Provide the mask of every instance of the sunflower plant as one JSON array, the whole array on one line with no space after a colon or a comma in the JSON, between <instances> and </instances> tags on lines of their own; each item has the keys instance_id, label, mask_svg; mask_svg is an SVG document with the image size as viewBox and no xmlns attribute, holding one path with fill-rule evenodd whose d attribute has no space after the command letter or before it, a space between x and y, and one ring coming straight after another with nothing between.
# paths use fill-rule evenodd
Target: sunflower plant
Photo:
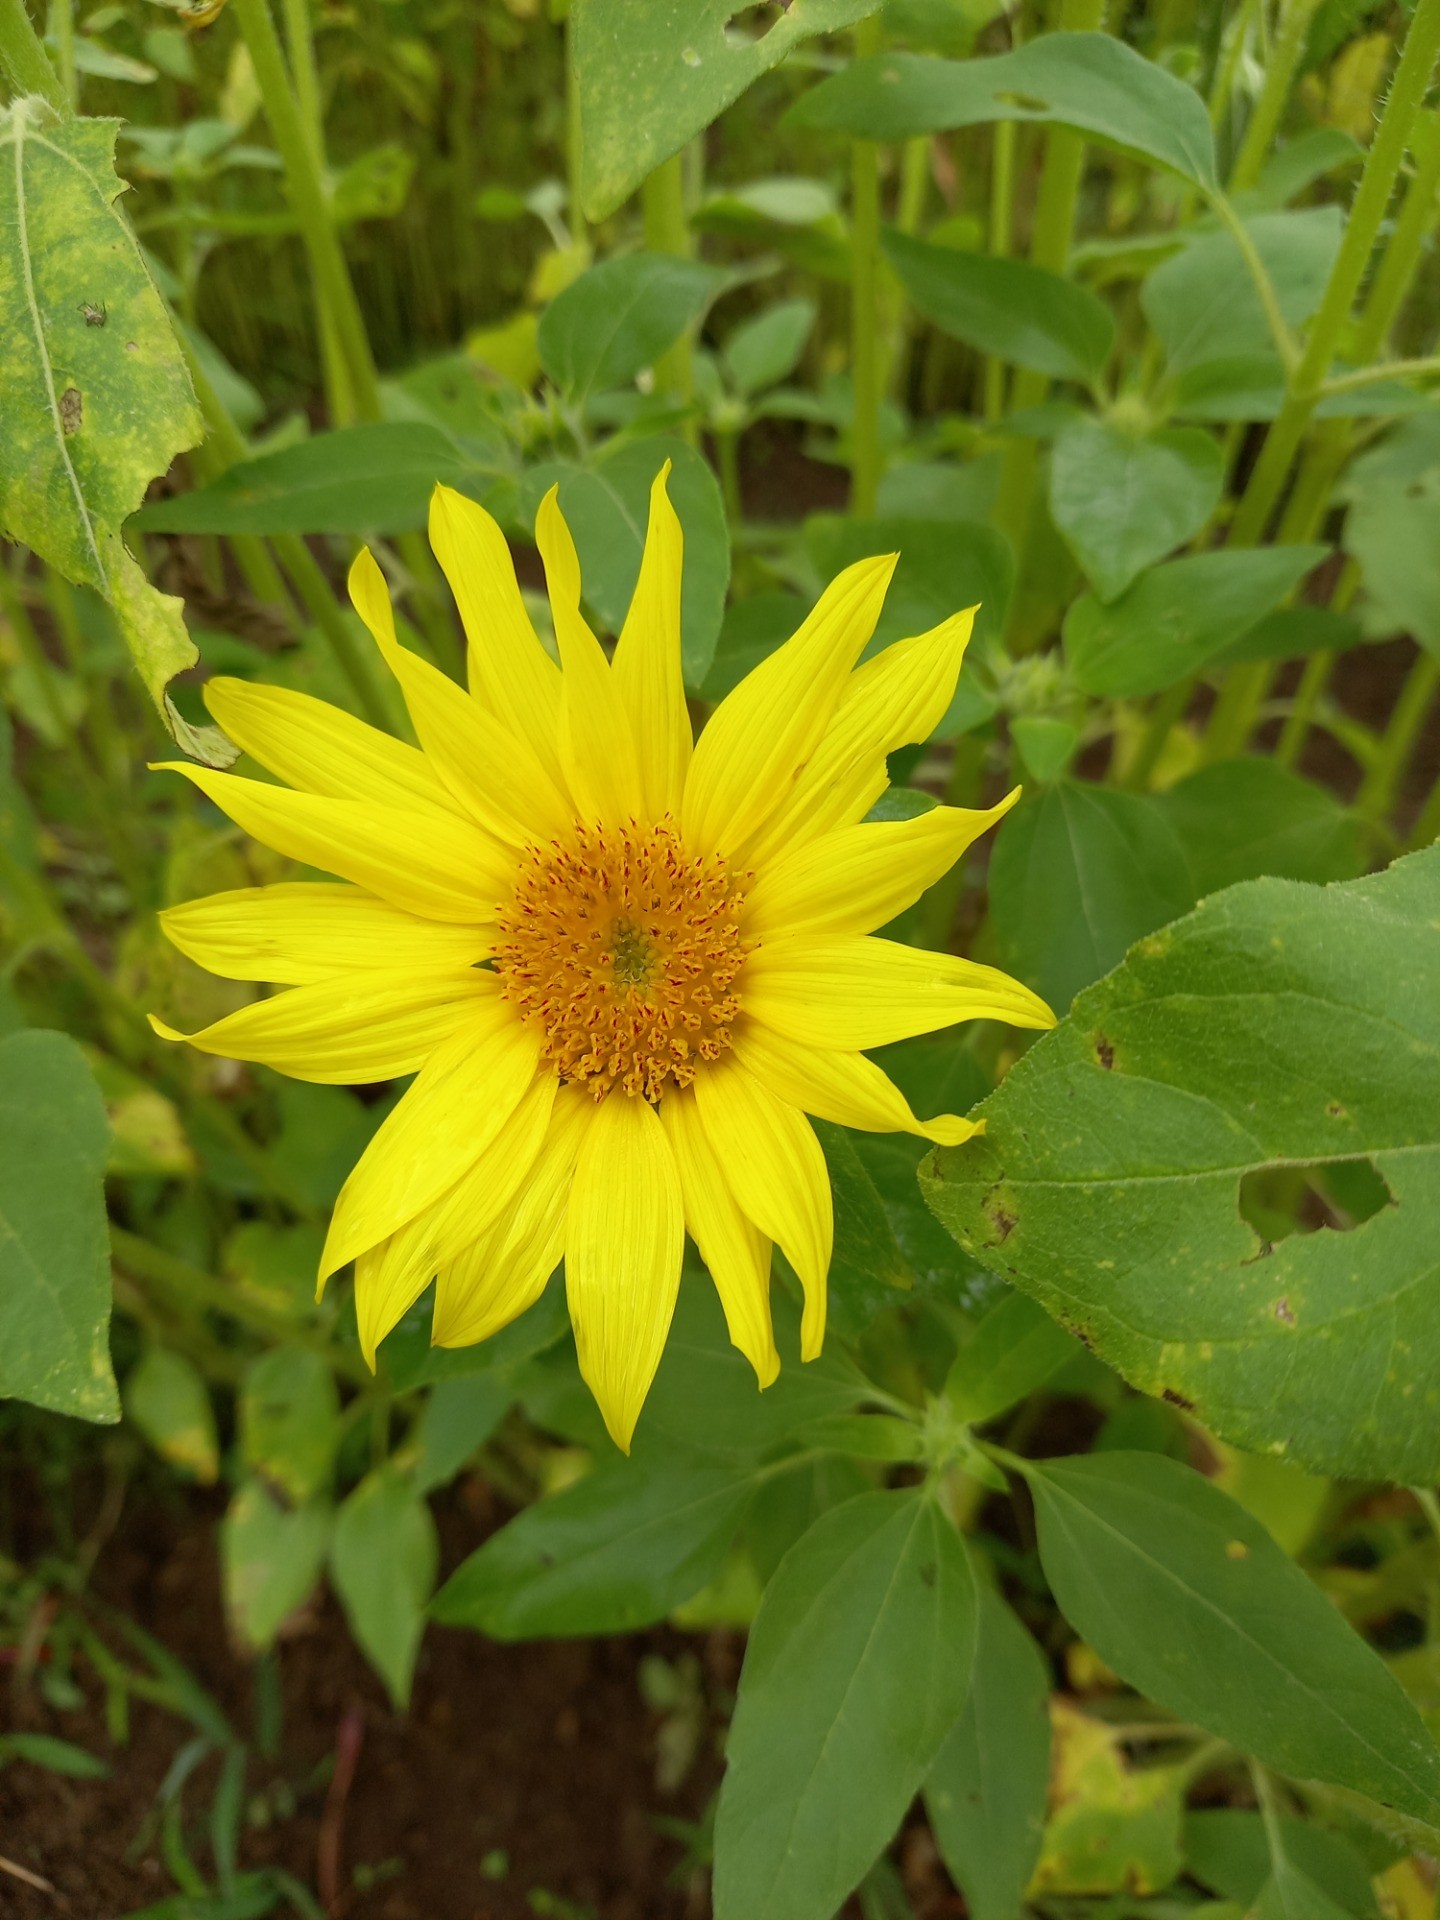
<instances>
[{"instance_id":1,"label":"sunflower plant","mask_svg":"<svg viewBox=\"0 0 1440 1920\"><path fill-rule=\"evenodd\" d=\"M0 1763L101 1774L73 1737L97 1689L117 1749L133 1694L192 1730L116 1855L155 1854L179 1891L135 1919L371 1909L404 1846L378 1867L341 1816L366 1757L361 1709L341 1721L312 1890L255 1837L298 1805L282 1707L308 1684L296 1642L342 1616L403 1744L412 1695L437 1741L468 1737L436 1683L439 1630L508 1643L604 1637L657 1727L654 1806L687 1913L727 1920L1433 1920L1440 1841L1440 1339L1439 415L1436 355L1440 1L1187 0L1110 15L1097 1L799 0L766 8L650 0L336 10L238 0L159 15L134 0L80 18L0 4L0 744L0 1647L19 1705ZM104 1557L151 1513L215 1539L229 1640L197 1682L169 1651L167 1619L116 1613ZM526 1889L491 1846L453 1862L455 1913L574 1913L619 1869ZM0 1846L0 1890L106 1904L22 1826ZM221 1710L239 1660L256 1701L254 1745ZM660 1884L616 1897L668 1913Z\"/></svg>"}]
</instances>

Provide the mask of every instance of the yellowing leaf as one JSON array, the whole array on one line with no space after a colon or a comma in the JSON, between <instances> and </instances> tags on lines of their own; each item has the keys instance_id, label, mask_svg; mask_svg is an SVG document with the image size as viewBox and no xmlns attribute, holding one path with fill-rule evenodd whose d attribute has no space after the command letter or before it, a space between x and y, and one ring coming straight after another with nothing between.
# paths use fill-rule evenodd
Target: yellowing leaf
<instances>
[{"instance_id":1,"label":"yellowing leaf","mask_svg":"<svg viewBox=\"0 0 1440 1920\"><path fill-rule=\"evenodd\" d=\"M1053 1745L1050 1817L1029 1891L1032 1896L1050 1893L1091 1894L1126 1892L1142 1895L1157 1892L1172 1883L1182 1868L1180 1833L1186 1778L1184 1768L1131 1769L1114 1730L1085 1715L1061 1698L1051 1701Z\"/></svg>"}]
</instances>

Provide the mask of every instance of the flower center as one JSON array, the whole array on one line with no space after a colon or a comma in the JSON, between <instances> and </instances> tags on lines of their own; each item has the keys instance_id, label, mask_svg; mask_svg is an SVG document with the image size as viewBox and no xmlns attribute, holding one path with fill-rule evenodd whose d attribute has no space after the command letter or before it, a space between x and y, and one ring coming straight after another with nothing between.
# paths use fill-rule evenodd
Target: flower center
<instances>
[{"instance_id":1,"label":"flower center","mask_svg":"<svg viewBox=\"0 0 1440 1920\"><path fill-rule=\"evenodd\" d=\"M524 857L512 902L502 913L494 961L504 996L542 1033L545 1055L564 1080L582 1082L598 1101L614 1086L654 1101L669 1080L682 1087L694 1079L698 1065L725 1052L740 1004L732 986L746 954L737 923L740 900L722 859L687 856L674 827L665 821L652 829L577 827L573 846L533 847Z\"/></svg>"}]
</instances>

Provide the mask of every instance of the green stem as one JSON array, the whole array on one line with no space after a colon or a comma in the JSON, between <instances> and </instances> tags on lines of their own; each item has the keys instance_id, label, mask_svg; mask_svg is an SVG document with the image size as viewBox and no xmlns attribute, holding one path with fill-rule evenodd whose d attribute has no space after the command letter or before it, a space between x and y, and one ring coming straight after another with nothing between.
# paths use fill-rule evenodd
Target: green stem
<instances>
[{"instance_id":1,"label":"green stem","mask_svg":"<svg viewBox=\"0 0 1440 1920\"><path fill-rule=\"evenodd\" d=\"M1304 668L1275 750L1275 758L1280 765L1291 769L1295 766L1312 722L1316 706L1335 670L1337 655L1332 649L1311 654Z\"/></svg>"},{"instance_id":2,"label":"green stem","mask_svg":"<svg viewBox=\"0 0 1440 1920\"><path fill-rule=\"evenodd\" d=\"M853 415L851 439L851 511L860 518L874 516L880 476L880 410L884 383L881 365L879 147L873 142L857 138L851 148L851 236L852 258L851 356ZM856 58L868 58L880 50L881 34L879 19L873 16L855 28Z\"/></svg>"},{"instance_id":3,"label":"green stem","mask_svg":"<svg viewBox=\"0 0 1440 1920\"><path fill-rule=\"evenodd\" d=\"M642 186L642 207L645 245L649 251L687 259L692 251L686 213L684 151L672 155L648 176ZM655 364L656 386L688 406L693 396L693 343L689 327ZM694 424L688 423L687 437L694 439Z\"/></svg>"},{"instance_id":4,"label":"green stem","mask_svg":"<svg viewBox=\"0 0 1440 1920\"><path fill-rule=\"evenodd\" d=\"M727 518L732 530L740 527L743 516L743 501L741 488L737 431L730 429L724 429L716 432L714 436L722 494Z\"/></svg>"},{"instance_id":5,"label":"green stem","mask_svg":"<svg viewBox=\"0 0 1440 1920\"><path fill-rule=\"evenodd\" d=\"M1362 785L1356 803L1359 810L1372 820L1384 820L1390 813L1401 780L1430 707L1440 689L1440 659L1423 651L1412 665L1381 738L1375 758Z\"/></svg>"},{"instance_id":6,"label":"green stem","mask_svg":"<svg viewBox=\"0 0 1440 1920\"><path fill-rule=\"evenodd\" d=\"M1299 63L1303 54L1310 23L1320 0L1285 0L1279 34L1266 68L1265 78L1231 174L1229 190L1233 193L1252 187L1258 179L1281 119Z\"/></svg>"},{"instance_id":7,"label":"green stem","mask_svg":"<svg viewBox=\"0 0 1440 1920\"><path fill-rule=\"evenodd\" d=\"M74 0L51 0L49 16L49 31L55 42L58 68L71 113L77 112L79 91L75 49Z\"/></svg>"},{"instance_id":8,"label":"green stem","mask_svg":"<svg viewBox=\"0 0 1440 1920\"><path fill-rule=\"evenodd\" d=\"M329 178L325 145L322 102L315 54L309 0L280 0L286 40L298 109L310 146L312 159L329 207ZM352 424L358 416L354 391L338 329L328 308L322 305L317 316L328 415L333 426Z\"/></svg>"},{"instance_id":9,"label":"green stem","mask_svg":"<svg viewBox=\"0 0 1440 1920\"><path fill-rule=\"evenodd\" d=\"M0 69L15 97L38 93L62 116L70 116L71 105L64 85L31 22L24 0L0 0Z\"/></svg>"},{"instance_id":10,"label":"green stem","mask_svg":"<svg viewBox=\"0 0 1440 1920\"><path fill-rule=\"evenodd\" d=\"M1248 228L1225 195L1216 195L1212 204L1233 238L1259 297L1268 328L1288 379L1295 371L1300 361L1300 350L1284 317L1275 288Z\"/></svg>"},{"instance_id":11,"label":"green stem","mask_svg":"<svg viewBox=\"0 0 1440 1920\"><path fill-rule=\"evenodd\" d=\"M1133 762L1126 772L1124 785L1135 792L1145 790L1175 726L1185 715L1195 688L1195 678L1188 676L1160 695L1150 713Z\"/></svg>"},{"instance_id":12,"label":"green stem","mask_svg":"<svg viewBox=\"0 0 1440 1920\"><path fill-rule=\"evenodd\" d=\"M574 6L567 9L565 24L566 152L568 203L568 221L572 244L578 247L589 245L583 199L583 125L578 77L574 55L573 30Z\"/></svg>"},{"instance_id":13,"label":"green stem","mask_svg":"<svg viewBox=\"0 0 1440 1920\"><path fill-rule=\"evenodd\" d=\"M1437 781L1412 831L1407 845L1411 851L1429 846L1440 838L1440 780Z\"/></svg>"},{"instance_id":14,"label":"green stem","mask_svg":"<svg viewBox=\"0 0 1440 1920\"><path fill-rule=\"evenodd\" d=\"M268 0L233 0L233 8L252 59L266 114L284 167L288 192L306 250L317 305L334 326L353 389L356 411L361 420L380 418L378 379L365 327L333 218L316 154L293 89Z\"/></svg>"},{"instance_id":15,"label":"green stem","mask_svg":"<svg viewBox=\"0 0 1440 1920\"><path fill-rule=\"evenodd\" d=\"M1016 122L1002 120L994 128L989 219L989 249L992 257L1007 257L1011 252L1012 239ZM998 355L987 356L984 369L984 412L987 420L998 421L1005 411L1006 364Z\"/></svg>"},{"instance_id":16,"label":"green stem","mask_svg":"<svg viewBox=\"0 0 1440 1920\"><path fill-rule=\"evenodd\" d=\"M1391 379L1411 379L1440 375L1440 354L1382 363L1356 369L1346 374L1327 379L1321 384L1320 397L1324 398L1353 391Z\"/></svg>"}]
</instances>

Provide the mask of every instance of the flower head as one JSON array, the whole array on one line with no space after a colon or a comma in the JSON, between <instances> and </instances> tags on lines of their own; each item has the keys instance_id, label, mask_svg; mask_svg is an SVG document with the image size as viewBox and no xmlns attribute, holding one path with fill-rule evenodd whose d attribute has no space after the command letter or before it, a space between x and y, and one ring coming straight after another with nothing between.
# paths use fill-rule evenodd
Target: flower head
<instances>
[{"instance_id":1,"label":"flower head","mask_svg":"<svg viewBox=\"0 0 1440 1920\"><path fill-rule=\"evenodd\" d=\"M921 1121L864 1049L982 1015L1037 1028L1053 1020L1037 996L993 968L871 937L939 877L1016 796L985 812L939 806L909 821L865 822L886 784L886 754L930 734L951 700L974 609L856 665L875 627L894 559L867 559L841 573L794 636L734 688L694 741L680 673L681 536L660 473L639 580L612 659L584 620L578 557L552 491L537 518L560 663L533 632L501 530L479 506L442 486L433 496L430 541L456 595L469 641L469 692L398 642L386 582L368 551L351 570L351 596L406 698L418 749L305 694L221 678L205 688L210 711L240 747L286 786L175 764L247 833L344 883L293 882L215 895L161 915L174 944L213 973L285 987L189 1037L192 1046L315 1081L363 1083L416 1075L346 1181L330 1223L319 1282L354 1260L360 1337L367 1357L434 1278L434 1340L450 1347L481 1341L533 1304L562 1255L580 1363L616 1443L627 1449L673 1315L687 1229L716 1283L732 1337L766 1386L778 1371L768 1296L772 1242L781 1246L803 1287L802 1356L821 1351L833 1221L826 1163L807 1116L954 1144L975 1130L955 1115Z\"/></svg>"}]
</instances>

